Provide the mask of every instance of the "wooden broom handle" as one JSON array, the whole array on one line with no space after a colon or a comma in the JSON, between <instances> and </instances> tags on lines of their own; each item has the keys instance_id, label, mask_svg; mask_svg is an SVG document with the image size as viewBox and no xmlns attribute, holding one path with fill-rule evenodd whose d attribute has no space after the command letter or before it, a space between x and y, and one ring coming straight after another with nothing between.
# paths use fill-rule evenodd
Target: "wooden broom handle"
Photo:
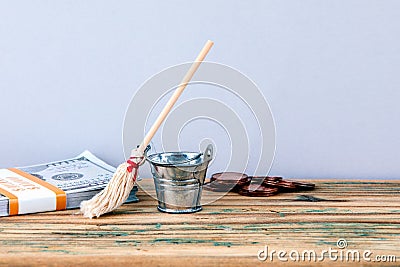
<instances>
[{"instance_id":1,"label":"wooden broom handle","mask_svg":"<svg viewBox=\"0 0 400 267\"><path fill-rule=\"evenodd\" d=\"M144 138L141 144L137 150L143 155L145 149L148 145L162 123L163 122L182 93L204 59L214 43L212 41L208 40L199 54L186 74L178 88L175 91L154 123Z\"/></svg>"}]
</instances>

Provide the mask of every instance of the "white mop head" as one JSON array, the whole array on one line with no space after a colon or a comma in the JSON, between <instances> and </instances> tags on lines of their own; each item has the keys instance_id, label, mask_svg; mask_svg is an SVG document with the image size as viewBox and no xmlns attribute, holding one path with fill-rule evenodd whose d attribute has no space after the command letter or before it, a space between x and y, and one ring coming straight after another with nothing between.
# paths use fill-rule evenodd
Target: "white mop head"
<instances>
[{"instance_id":1,"label":"white mop head","mask_svg":"<svg viewBox=\"0 0 400 267\"><path fill-rule=\"evenodd\" d=\"M135 149L132 152L130 159L126 162L119 165L112 178L104 189L89 200L81 202L80 211L84 216L89 218L98 217L106 213L113 211L119 207L127 200L136 180L138 168L144 161L143 155L141 154Z\"/></svg>"}]
</instances>

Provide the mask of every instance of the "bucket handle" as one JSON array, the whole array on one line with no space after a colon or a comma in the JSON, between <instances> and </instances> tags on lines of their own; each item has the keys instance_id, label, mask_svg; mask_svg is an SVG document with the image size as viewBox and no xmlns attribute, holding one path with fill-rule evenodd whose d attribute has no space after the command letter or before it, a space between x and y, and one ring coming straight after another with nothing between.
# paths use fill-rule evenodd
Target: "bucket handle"
<instances>
[{"instance_id":1,"label":"bucket handle","mask_svg":"<svg viewBox=\"0 0 400 267\"><path fill-rule=\"evenodd\" d=\"M195 179L196 178L202 186L204 183L204 179L200 179L198 176L200 172L208 168L209 163L213 158L213 152L214 150L212 144L208 144L206 148L204 152L205 153L200 153L205 156L203 156L203 163L195 168L195 172L193 174Z\"/></svg>"},{"instance_id":2,"label":"bucket handle","mask_svg":"<svg viewBox=\"0 0 400 267\"><path fill-rule=\"evenodd\" d=\"M203 154L204 155L204 159L205 163L207 161L211 161L213 158L213 148L212 144L208 144Z\"/></svg>"}]
</instances>

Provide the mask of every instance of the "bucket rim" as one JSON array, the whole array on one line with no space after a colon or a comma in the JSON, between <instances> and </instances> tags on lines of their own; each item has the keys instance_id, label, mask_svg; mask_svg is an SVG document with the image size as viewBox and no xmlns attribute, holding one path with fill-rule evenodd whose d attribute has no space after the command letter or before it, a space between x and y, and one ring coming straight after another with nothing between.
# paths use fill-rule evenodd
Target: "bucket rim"
<instances>
[{"instance_id":1,"label":"bucket rim","mask_svg":"<svg viewBox=\"0 0 400 267\"><path fill-rule=\"evenodd\" d=\"M145 154L145 159L150 163L156 166L171 167L195 167L203 164L207 161L204 160L204 155L202 152L184 151L167 151L158 153L151 154L149 155ZM166 163L156 162L150 159L149 157L154 157L158 155L169 154L190 154L188 153L199 155L192 158L194 159L190 159L186 162L180 163L175 164L173 163ZM187 162L190 162L199 158L203 159L199 163L195 164L188 164Z\"/></svg>"}]
</instances>

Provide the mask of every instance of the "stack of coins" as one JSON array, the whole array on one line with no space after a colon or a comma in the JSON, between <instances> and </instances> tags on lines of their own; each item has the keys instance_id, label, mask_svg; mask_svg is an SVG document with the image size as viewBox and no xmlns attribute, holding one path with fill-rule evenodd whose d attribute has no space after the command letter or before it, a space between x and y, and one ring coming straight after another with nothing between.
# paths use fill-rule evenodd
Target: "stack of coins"
<instances>
[{"instance_id":1,"label":"stack of coins","mask_svg":"<svg viewBox=\"0 0 400 267\"><path fill-rule=\"evenodd\" d=\"M278 193L278 188L268 187L262 185L256 184L250 184L239 188L238 193L241 195L255 197L266 197L270 196L275 195Z\"/></svg>"},{"instance_id":2,"label":"stack of coins","mask_svg":"<svg viewBox=\"0 0 400 267\"><path fill-rule=\"evenodd\" d=\"M210 180L210 183L206 184L203 188L210 191L221 192L227 192L231 191L236 192L241 187L250 184L251 180L251 178L246 175L246 174L234 172L220 172L222 173L217 173L213 174Z\"/></svg>"},{"instance_id":3,"label":"stack of coins","mask_svg":"<svg viewBox=\"0 0 400 267\"><path fill-rule=\"evenodd\" d=\"M281 177L265 177L263 181L262 185L275 188L278 188L280 192L289 192L298 191L311 190L315 188L315 184L311 183L288 180L281 179L283 178ZM281 178L277 180L276 178Z\"/></svg>"},{"instance_id":4,"label":"stack of coins","mask_svg":"<svg viewBox=\"0 0 400 267\"><path fill-rule=\"evenodd\" d=\"M223 172L219 173L213 174L209 184L204 185L204 189L219 192L236 192L244 196L265 197L274 195L283 192L293 192L307 190L311 190L315 188L315 184L289 180L285 180L281 177L275 176L274 177L268 176L265 177L261 176L247 176L246 174L233 172Z\"/></svg>"}]
</instances>

